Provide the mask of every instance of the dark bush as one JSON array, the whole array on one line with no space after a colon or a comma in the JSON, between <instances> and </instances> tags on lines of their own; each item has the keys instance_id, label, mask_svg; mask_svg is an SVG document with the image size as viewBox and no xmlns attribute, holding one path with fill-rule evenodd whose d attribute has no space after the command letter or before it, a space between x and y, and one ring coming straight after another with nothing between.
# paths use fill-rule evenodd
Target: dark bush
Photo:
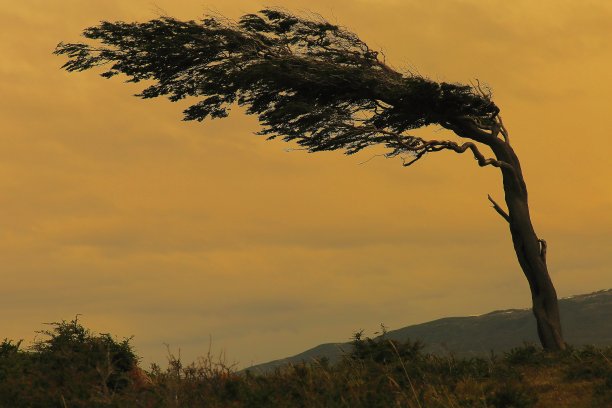
<instances>
[{"instance_id":1,"label":"dark bush","mask_svg":"<svg viewBox=\"0 0 612 408\"><path fill-rule=\"evenodd\" d=\"M0 407L56 407L59 403L73 407L92 407L92 401L103 402L111 401L114 394L128 386L130 381L129 374L137 365L137 358L132 349L129 338L118 342L108 334L95 335L79 323L77 317L73 320L51 323L52 329L39 332L44 337L36 341L28 351L19 350L21 342L13 343L6 339L0 346Z\"/></svg>"},{"instance_id":2,"label":"dark bush","mask_svg":"<svg viewBox=\"0 0 612 408\"><path fill-rule=\"evenodd\" d=\"M498 388L493 390L487 399L487 403L496 408L530 408L536 405L538 399L537 396L533 391L523 384L509 383L504 383Z\"/></svg>"},{"instance_id":3,"label":"dark bush","mask_svg":"<svg viewBox=\"0 0 612 408\"><path fill-rule=\"evenodd\" d=\"M532 344L527 343L520 347L516 347L505 353L505 359L509 364L514 365L534 365L543 363L545 360L545 352L539 347Z\"/></svg>"},{"instance_id":4,"label":"dark bush","mask_svg":"<svg viewBox=\"0 0 612 408\"><path fill-rule=\"evenodd\" d=\"M264 374L237 372L220 357L216 360L210 353L192 364L185 364L170 353L167 368L153 364L148 373L137 366L138 359L131 348L130 339L118 341L108 334L93 334L75 319L52 324L32 347L22 350L21 343L5 339L0 345L0 408L40 407L81 408L114 407L118 408L197 407L247 408L272 407L379 407L436 408L451 407L530 408L535 406L561 408L612 406L612 348L585 347L558 353L543 353L538 348L528 345L511 350L502 358L462 358L425 353L421 342L393 341L384 333L377 338L364 338L360 332L353 337L353 349L334 364L322 359L285 366ZM559 398L558 391L565 392L569 402Z\"/></svg>"}]
</instances>

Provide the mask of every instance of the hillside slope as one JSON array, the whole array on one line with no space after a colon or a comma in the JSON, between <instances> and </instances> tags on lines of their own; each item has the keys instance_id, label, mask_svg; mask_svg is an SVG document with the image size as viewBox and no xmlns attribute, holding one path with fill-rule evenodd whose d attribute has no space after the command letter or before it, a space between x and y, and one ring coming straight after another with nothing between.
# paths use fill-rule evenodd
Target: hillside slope
<instances>
[{"instance_id":1,"label":"hillside slope","mask_svg":"<svg viewBox=\"0 0 612 408\"><path fill-rule=\"evenodd\" d=\"M387 332L387 338L403 341L407 339L420 340L425 344L425 351L435 353L452 353L458 356L481 356L492 352L501 353L526 342L538 343L535 319L529 309L512 309L492 312L477 316L444 318ZM568 343L575 346L589 344L599 346L612 346L612 288L592 293L560 299L559 304L565 338ZM333 362L337 361L343 352L351 351L351 343L325 343L294 356L250 367L248 369L254 372L265 372L288 363L296 363L324 357Z\"/></svg>"}]
</instances>

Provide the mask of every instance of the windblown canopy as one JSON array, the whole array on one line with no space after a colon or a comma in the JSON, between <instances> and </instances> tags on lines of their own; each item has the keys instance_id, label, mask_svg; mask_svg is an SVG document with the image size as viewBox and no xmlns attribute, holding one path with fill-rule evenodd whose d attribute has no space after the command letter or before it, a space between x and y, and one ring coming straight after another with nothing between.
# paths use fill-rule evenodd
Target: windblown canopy
<instances>
[{"instance_id":1,"label":"windblown canopy","mask_svg":"<svg viewBox=\"0 0 612 408\"><path fill-rule=\"evenodd\" d=\"M80 43L60 43L54 53L70 57L63 67L69 71L80 71L110 63L110 68L100 75L109 78L121 73L127 75L130 82L153 79L154 83L137 95L147 99L164 95L174 101L190 96L199 98L198 102L185 110L185 120L225 117L234 102L247 107L247 112L258 116L263 128L260 133L272 138L280 136L286 141L294 141L309 151L344 149L349 155L371 145L382 144L391 149L390 155L408 152L424 155L425 150L419 150L423 140L403 133L409 130L432 124L439 124L448 127L458 120L468 118L475 123L492 123L499 110L486 94L465 85L438 83L417 75L400 73L387 66L378 53L372 50L354 34L319 17L301 18L278 9L265 9L255 14L246 14L237 23L221 17L208 17L201 21L180 21L166 16L143 23L104 22L83 31L84 37L99 41L101 47Z\"/></svg>"}]
</instances>

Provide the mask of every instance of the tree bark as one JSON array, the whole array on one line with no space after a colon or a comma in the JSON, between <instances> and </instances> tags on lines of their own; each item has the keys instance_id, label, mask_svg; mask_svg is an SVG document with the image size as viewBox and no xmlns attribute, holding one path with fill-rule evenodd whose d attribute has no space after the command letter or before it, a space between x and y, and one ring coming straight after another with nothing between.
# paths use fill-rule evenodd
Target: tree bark
<instances>
[{"instance_id":1,"label":"tree bark","mask_svg":"<svg viewBox=\"0 0 612 408\"><path fill-rule=\"evenodd\" d=\"M511 164L512 168L501 168L505 198L508 210L508 221L514 247L519 263L529 283L532 297L533 311L537 324L537 331L542 347L547 350L562 350L566 348L562 333L557 295L547 268L546 255L547 246L546 241L538 238L531 221L528 203L528 195L518 157L508 142L496 138L493 143L489 144L498 160Z\"/></svg>"},{"instance_id":2,"label":"tree bark","mask_svg":"<svg viewBox=\"0 0 612 408\"><path fill-rule=\"evenodd\" d=\"M495 203L494 208L508 222L516 255L523 272L528 281L532 297L532 310L536 319L538 335L543 348L547 350L562 350L566 348L562 333L557 295L548 271L546 257L547 245L545 240L538 238L531 221L528 203L528 195L519 160L509 142L508 135L499 118L497 131L492 128L490 132L478 127L471 120L458 120L444 125L461 137L471 139L490 147L495 156L502 174L505 199L508 210L507 214ZM499 138L498 133L503 130L504 139Z\"/></svg>"}]
</instances>

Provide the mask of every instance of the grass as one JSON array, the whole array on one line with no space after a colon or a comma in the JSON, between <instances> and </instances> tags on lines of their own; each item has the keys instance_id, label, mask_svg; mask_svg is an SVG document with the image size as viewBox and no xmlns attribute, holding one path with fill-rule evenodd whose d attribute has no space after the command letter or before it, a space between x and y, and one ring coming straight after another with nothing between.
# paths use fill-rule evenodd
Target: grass
<instances>
[{"instance_id":1,"label":"grass","mask_svg":"<svg viewBox=\"0 0 612 408\"><path fill-rule=\"evenodd\" d=\"M422 343L409 341L401 343L381 337L375 339L365 338L358 332L353 338L354 349L334 365L324 360L316 360L282 367L265 374L255 374L248 371L240 372L209 354L187 365L170 353L166 368L153 364L147 371L138 366L138 356L134 353L129 339L117 340L108 334L94 334L75 320L50 324L52 329L40 332L43 337L27 350L21 349L21 343L6 339L0 345L0 407L12 408L27 407L91 408L100 407L404 407L416 408L437 407L494 407L499 408L560 407L612 407L612 348L571 348L561 353L547 353L532 345L524 345L501 355L465 359L424 353Z\"/></svg>"}]
</instances>

